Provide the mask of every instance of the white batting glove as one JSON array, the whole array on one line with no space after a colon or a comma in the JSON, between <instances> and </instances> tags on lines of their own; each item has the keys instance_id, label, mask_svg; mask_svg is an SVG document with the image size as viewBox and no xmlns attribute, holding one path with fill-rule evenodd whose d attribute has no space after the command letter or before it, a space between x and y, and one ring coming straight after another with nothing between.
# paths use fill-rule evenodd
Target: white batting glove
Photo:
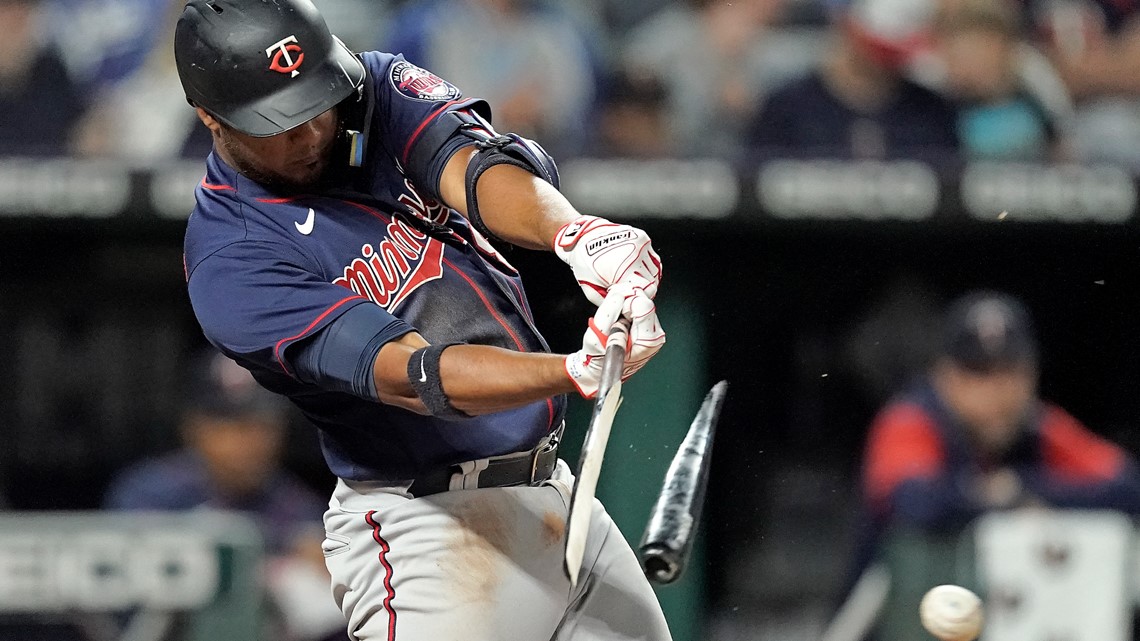
<instances>
[{"instance_id":1,"label":"white batting glove","mask_svg":"<svg viewBox=\"0 0 1140 641\"><path fill-rule=\"evenodd\" d=\"M600 306L612 286L623 284L640 287L648 298L653 299L656 295L662 271L660 258L654 250L647 234L641 229L592 216L582 216L561 228L555 237L554 248L556 255L570 266L587 299Z\"/></svg>"},{"instance_id":2,"label":"white batting glove","mask_svg":"<svg viewBox=\"0 0 1140 641\"><path fill-rule=\"evenodd\" d=\"M622 284L612 287L589 322L589 326L584 335L582 349L565 357L565 367L569 377L583 397L591 399L597 395L600 381L607 338L612 327L623 316L631 320L626 349L626 356L621 377L623 382L639 370L659 351L666 341L665 333L658 319L654 302L641 287Z\"/></svg>"}]
</instances>

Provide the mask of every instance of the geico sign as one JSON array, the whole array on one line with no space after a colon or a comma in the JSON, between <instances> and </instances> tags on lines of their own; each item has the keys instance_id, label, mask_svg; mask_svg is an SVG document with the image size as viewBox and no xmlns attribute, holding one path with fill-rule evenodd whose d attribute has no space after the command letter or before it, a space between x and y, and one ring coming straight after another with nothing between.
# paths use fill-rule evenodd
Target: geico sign
<instances>
[{"instance_id":1,"label":"geico sign","mask_svg":"<svg viewBox=\"0 0 1140 641\"><path fill-rule=\"evenodd\" d=\"M208 603L217 589L219 576L217 551L210 541L189 532L79 532L56 535L37 533L0 533L0 612L55 611L69 609L92 611L114 611L137 607L169 610L194 609Z\"/></svg>"}]
</instances>

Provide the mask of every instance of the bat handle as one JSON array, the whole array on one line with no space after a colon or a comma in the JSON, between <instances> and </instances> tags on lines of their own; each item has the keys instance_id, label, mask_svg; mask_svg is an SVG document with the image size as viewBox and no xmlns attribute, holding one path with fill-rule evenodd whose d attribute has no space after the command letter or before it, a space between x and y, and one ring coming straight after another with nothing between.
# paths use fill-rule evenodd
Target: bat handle
<instances>
[{"instance_id":1,"label":"bat handle","mask_svg":"<svg viewBox=\"0 0 1140 641\"><path fill-rule=\"evenodd\" d=\"M600 380L600 389L609 390L616 382L620 381L625 359L630 327L630 321L623 317L617 320L611 328L607 337L606 348Z\"/></svg>"},{"instance_id":2,"label":"bat handle","mask_svg":"<svg viewBox=\"0 0 1140 641\"><path fill-rule=\"evenodd\" d=\"M624 353L627 346L630 329L630 320L624 317L620 317L611 328L608 334L606 346L607 352L612 349L618 348Z\"/></svg>"}]
</instances>

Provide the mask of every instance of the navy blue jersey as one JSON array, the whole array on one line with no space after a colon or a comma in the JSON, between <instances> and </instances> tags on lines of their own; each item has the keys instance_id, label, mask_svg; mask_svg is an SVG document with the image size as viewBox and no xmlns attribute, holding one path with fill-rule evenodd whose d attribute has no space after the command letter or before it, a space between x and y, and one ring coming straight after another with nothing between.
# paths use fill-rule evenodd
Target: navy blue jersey
<instances>
[{"instance_id":1,"label":"navy blue jersey","mask_svg":"<svg viewBox=\"0 0 1140 641\"><path fill-rule=\"evenodd\" d=\"M299 379L290 364L290 347L319 331L355 305L377 305L386 311L387 325L376 329L390 340L414 330L433 343L459 341L527 352L550 351L535 326L518 273L462 216L433 199L432 177L407 170L409 154L435 153L416 146L425 127L446 110L483 108L481 101L462 99L455 87L395 56L371 51L361 55L369 74L365 87L371 98L364 134L364 162L359 171L312 194L278 194L236 172L213 153L207 160L207 174L196 191L196 206L189 220L184 247L188 285L192 306L208 340L251 371L262 386L289 397L318 428L325 458L332 472L341 478L395 482L409 480L428 470L463 461L528 449L561 422L565 400L560 397L504 412L458 421L445 421L343 393L329 391ZM414 163L416 167L441 166L437 163ZM439 150L456 148L439 140Z\"/></svg>"}]
</instances>

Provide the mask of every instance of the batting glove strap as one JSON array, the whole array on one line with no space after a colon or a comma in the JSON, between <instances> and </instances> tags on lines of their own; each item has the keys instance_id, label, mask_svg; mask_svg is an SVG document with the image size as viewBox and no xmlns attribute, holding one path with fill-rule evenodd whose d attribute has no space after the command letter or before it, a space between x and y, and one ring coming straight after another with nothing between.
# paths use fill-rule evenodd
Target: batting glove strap
<instances>
[{"instance_id":1,"label":"batting glove strap","mask_svg":"<svg viewBox=\"0 0 1140 641\"><path fill-rule=\"evenodd\" d=\"M600 305L612 286L622 284L640 287L651 299L655 296L662 273L661 262L644 230L593 216L582 216L560 228L555 237L553 247L556 255L570 266L574 275L587 298L596 305Z\"/></svg>"},{"instance_id":2,"label":"batting glove strap","mask_svg":"<svg viewBox=\"0 0 1140 641\"><path fill-rule=\"evenodd\" d=\"M408 379L412 388L428 410L433 416L446 420L460 420L472 417L454 407L443 390L440 374L440 362L443 351L449 347L462 343L447 343L435 344L416 350L409 359L407 367Z\"/></svg>"}]
</instances>

